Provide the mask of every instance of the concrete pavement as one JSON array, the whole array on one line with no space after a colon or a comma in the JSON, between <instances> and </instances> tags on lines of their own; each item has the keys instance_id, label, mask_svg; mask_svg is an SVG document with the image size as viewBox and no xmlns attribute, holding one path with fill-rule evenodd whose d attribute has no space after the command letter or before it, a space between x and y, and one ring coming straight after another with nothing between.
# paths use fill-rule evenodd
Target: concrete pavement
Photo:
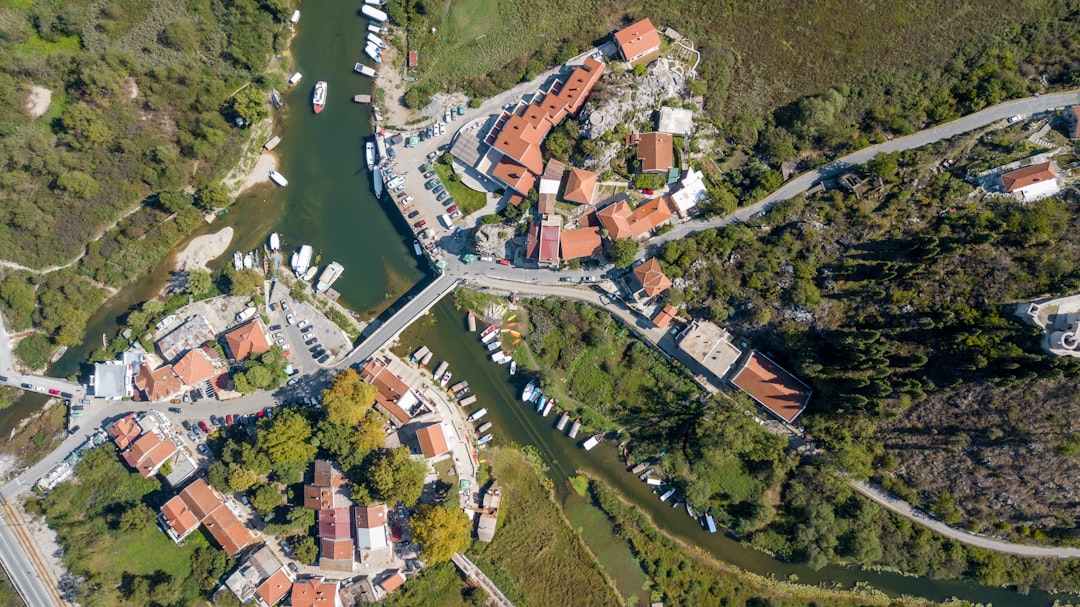
<instances>
[{"instance_id":1,"label":"concrete pavement","mask_svg":"<svg viewBox=\"0 0 1080 607\"><path fill-rule=\"evenodd\" d=\"M53 597L39 573L34 570L34 566L23 547L18 541L5 514L0 513L0 560L9 579L20 596L28 607L54 607L58 604Z\"/></svg>"}]
</instances>

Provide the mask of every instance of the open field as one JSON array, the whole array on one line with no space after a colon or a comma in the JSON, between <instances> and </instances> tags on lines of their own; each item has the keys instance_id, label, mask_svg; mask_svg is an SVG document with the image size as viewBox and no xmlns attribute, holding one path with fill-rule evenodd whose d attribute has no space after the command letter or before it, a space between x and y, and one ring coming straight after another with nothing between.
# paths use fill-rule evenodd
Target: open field
<instances>
[{"instance_id":1,"label":"open field","mask_svg":"<svg viewBox=\"0 0 1080 607\"><path fill-rule=\"evenodd\" d=\"M476 603L466 602L465 597L476 591L466 586L455 566L450 561L423 568L421 575L412 579L399 590L383 602L388 607L467 607Z\"/></svg>"},{"instance_id":2,"label":"open field","mask_svg":"<svg viewBox=\"0 0 1080 607\"><path fill-rule=\"evenodd\" d=\"M486 206L486 195L467 187L459 180L450 167L440 162L435 162L434 166L440 180L461 211L464 217Z\"/></svg>"}]
</instances>

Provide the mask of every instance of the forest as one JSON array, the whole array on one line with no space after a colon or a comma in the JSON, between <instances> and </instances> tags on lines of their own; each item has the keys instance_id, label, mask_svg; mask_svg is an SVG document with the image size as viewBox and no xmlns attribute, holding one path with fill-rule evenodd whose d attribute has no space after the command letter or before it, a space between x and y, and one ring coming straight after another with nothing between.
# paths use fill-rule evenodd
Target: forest
<instances>
[{"instance_id":1,"label":"forest","mask_svg":"<svg viewBox=\"0 0 1080 607\"><path fill-rule=\"evenodd\" d=\"M282 0L191 0L184 2L114 0L110 2L41 0L0 7L0 135L0 259L27 269L8 273L0 284L0 300L13 330L36 329L28 349L36 352L79 342L86 321L106 294L144 274L201 221L201 209L226 207L232 200L218 182L234 162L248 133L244 127L268 115L263 98L282 79L262 74L272 53L287 43L288 4ZM32 107L43 98L47 105Z\"/></svg>"}]
</instances>

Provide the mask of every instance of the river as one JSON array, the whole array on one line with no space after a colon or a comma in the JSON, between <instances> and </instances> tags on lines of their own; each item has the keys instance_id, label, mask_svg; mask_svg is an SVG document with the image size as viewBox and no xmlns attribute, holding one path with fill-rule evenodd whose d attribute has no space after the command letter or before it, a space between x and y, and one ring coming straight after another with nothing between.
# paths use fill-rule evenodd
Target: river
<instances>
[{"instance_id":1,"label":"river","mask_svg":"<svg viewBox=\"0 0 1080 607\"><path fill-rule=\"evenodd\" d=\"M411 249L411 233L402 218L374 198L363 156L363 143L371 134L368 108L351 102L352 94L370 92L370 81L352 72L352 65L363 56L364 23L352 4L314 3L304 6L300 30L292 45L298 68L304 75L302 85L287 94L277 120L276 133L282 136L279 170L289 179L289 187L257 186L239 198L229 214L196 231L192 238L230 225L237 231L231 250L255 248L272 231L281 232L286 248L311 243L323 264L337 259L346 269L335 285L342 302L366 318L379 314L424 278L425 272ZM722 560L757 573L783 579L794 573L805 583L835 582L849 586L862 580L890 593L905 593L941 600L954 596L977 602L1024 607L1042 607L1053 603L1052 595L1037 591L1026 595L967 582L930 580L831 567L816 572L805 566L782 563L719 534L709 535L681 509L661 504L642 482L625 470L612 446L605 444L587 454L553 429L554 415L543 420L516 399L526 379L510 382L505 369L490 362L473 336L465 333L462 317L446 299L434 308L435 325L424 338L439 359L450 360L456 378L468 379L494 425L497 440L535 445L546 461L573 525L590 528L586 538L604 544L602 560L625 595L638 590L642 575L620 542L610 542L610 530L596 524L607 522L590 503L567 489L566 480L581 468L612 485L648 513L668 533L701 547ZM71 349L49 372L58 377L84 372L86 355L100 346L101 334L114 335L120 318L133 306L159 294L169 278L174 262L173 253L149 274L108 301L88 323L85 346ZM42 398L31 394L0 413L0 435L41 406ZM326 109L316 117L310 109L311 88L317 80L327 80L329 94ZM218 267L232 259L228 253L211 266ZM175 248L182 251L190 238Z\"/></svg>"}]
</instances>

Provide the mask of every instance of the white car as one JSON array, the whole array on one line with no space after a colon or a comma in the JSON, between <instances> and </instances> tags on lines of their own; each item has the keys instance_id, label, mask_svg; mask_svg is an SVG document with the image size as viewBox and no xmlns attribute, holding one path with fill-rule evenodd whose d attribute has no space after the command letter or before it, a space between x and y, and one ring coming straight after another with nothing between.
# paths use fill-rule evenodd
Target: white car
<instances>
[{"instance_id":1,"label":"white car","mask_svg":"<svg viewBox=\"0 0 1080 607\"><path fill-rule=\"evenodd\" d=\"M276 339L276 343L279 345L281 345L285 343L285 341L283 337L281 337Z\"/></svg>"},{"instance_id":2,"label":"white car","mask_svg":"<svg viewBox=\"0 0 1080 607\"><path fill-rule=\"evenodd\" d=\"M273 335L275 339L279 339L283 337L283 333L281 332L277 332Z\"/></svg>"},{"instance_id":3,"label":"white car","mask_svg":"<svg viewBox=\"0 0 1080 607\"><path fill-rule=\"evenodd\" d=\"M404 198L402 203L403 205L407 205L411 203L414 199L413 195L409 195Z\"/></svg>"},{"instance_id":4,"label":"white car","mask_svg":"<svg viewBox=\"0 0 1080 607\"><path fill-rule=\"evenodd\" d=\"M1008 123L1012 124L1020 121L1024 118L1022 116L1018 114L1019 115L1014 115L1009 118L1008 119Z\"/></svg>"},{"instance_id":5,"label":"white car","mask_svg":"<svg viewBox=\"0 0 1080 607\"><path fill-rule=\"evenodd\" d=\"M297 326L300 330L305 331L308 329L309 325L307 319L303 319L298 322Z\"/></svg>"},{"instance_id":6,"label":"white car","mask_svg":"<svg viewBox=\"0 0 1080 607\"><path fill-rule=\"evenodd\" d=\"M445 134L445 131L446 125L444 122L440 122L439 125L439 134L441 135Z\"/></svg>"},{"instance_id":7,"label":"white car","mask_svg":"<svg viewBox=\"0 0 1080 607\"><path fill-rule=\"evenodd\" d=\"M311 339L315 337L315 335L313 332L309 332L305 334L304 333L303 338L305 341Z\"/></svg>"},{"instance_id":8,"label":"white car","mask_svg":"<svg viewBox=\"0 0 1080 607\"><path fill-rule=\"evenodd\" d=\"M288 314L286 318L286 321L288 325L293 325L295 321L295 318L293 314Z\"/></svg>"}]
</instances>

